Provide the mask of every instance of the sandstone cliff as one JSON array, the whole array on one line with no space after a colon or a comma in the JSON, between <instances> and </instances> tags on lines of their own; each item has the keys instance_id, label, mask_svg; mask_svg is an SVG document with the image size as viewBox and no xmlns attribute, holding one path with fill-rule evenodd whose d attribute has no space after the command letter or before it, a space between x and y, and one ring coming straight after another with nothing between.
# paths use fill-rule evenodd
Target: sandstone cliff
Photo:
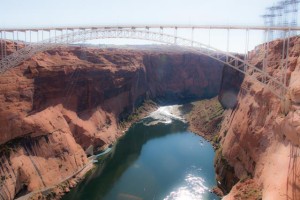
<instances>
[{"instance_id":1,"label":"sandstone cliff","mask_svg":"<svg viewBox=\"0 0 300 200\"><path fill-rule=\"evenodd\" d=\"M85 150L92 145L99 149L114 142L122 134L118 125L146 99L168 99L201 98L212 97L218 94L221 81L222 65L212 59L187 52L169 49L156 52L141 50L128 50L83 48L74 47L64 47L38 54L20 65L0 75L0 142L1 146L0 165L0 199L13 199L18 192L19 195L58 183L80 169L88 162Z\"/></svg>"},{"instance_id":2,"label":"sandstone cliff","mask_svg":"<svg viewBox=\"0 0 300 200\"><path fill-rule=\"evenodd\" d=\"M217 178L220 183L220 187L227 191L233 187L232 191L223 199L300 199L300 162L299 158L300 132L300 64L300 37L292 37L290 45L290 51L288 55L288 72L287 77L289 90L287 96L290 101L283 103L266 89L259 84L246 77L242 84L242 88L238 96L237 105L235 109L226 111L226 117L222 125L220 137L222 147L218 150L215 164L216 166ZM277 40L270 43L270 48L271 52L268 57L270 65L266 70L274 76L278 78L281 73L280 63L283 41ZM250 53L250 62L258 67L262 67L263 57L263 46L259 46L254 51Z\"/></svg>"}]
</instances>

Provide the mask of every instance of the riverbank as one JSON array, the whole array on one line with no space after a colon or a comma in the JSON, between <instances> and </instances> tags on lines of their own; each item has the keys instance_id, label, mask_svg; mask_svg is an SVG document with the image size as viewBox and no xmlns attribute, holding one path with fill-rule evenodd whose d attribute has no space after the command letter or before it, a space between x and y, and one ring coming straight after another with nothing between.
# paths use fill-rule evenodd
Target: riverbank
<instances>
[{"instance_id":1,"label":"riverbank","mask_svg":"<svg viewBox=\"0 0 300 200\"><path fill-rule=\"evenodd\" d=\"M187 130L187 123L179 114L179 109L180 105L162 106L140 121L132 125L114 146L113 151L106 159L101 160L94 171L83 181L69 193L64 196L62 200L99 199L107 200L114 199L150 199L196 199L200 198L207 199L218 199L215 195L210 192L212 187L216 185L213 165L214 155L215 154L211 144L201 137Z\"/></svg>"},{"instance_id":2,"label":"riverbank","mask_svg":"<svg viewBox=\"0 0 300 200\"><path fill-rule=\"evenodd\" d=\"M224 110L217 97L213 97L215 98L197 101L187 104L183 105L179 108L183 116L186 120L190 131L195 133L203 137L212 144L216 151L219 147L219 133L221 126L221 122L222 124Z\"/></svg>"},{"instance_id":3,"label":"riverbank","mask_svg":"<svg viewBox=\"0 0 300 200\"><path fill-rule=\"evenodd\" d=\"M124 119L119 122L118 127L119 130L122 131L123 134L129 129L131 125L139 121L144 118L151 113L158 109L159 105L153 101L148 99L149 100L146 100L138 107Z\"/></svg>"},{"instance_id":4,"label":"riverbank","mask_svg":"<svg viewBox=\"0 0 300 200\"><path fill-rule=\"evenodd\" d=\"M180 117L188 123L188 129L192 132L203 137L212 144L215 150L218 148L218 132L220 128L219 124L222 122L223 116L223 109L216 96L215 98L202 100L197 101L182 105L174 106L169 110L170 114L176 116ZM30 195L30 198L22 198L25 199L30 199L34 200L41 199L59 199L67 193L74 187L83 180L86 175L94 168L94 164L90 161L85 168L75 175L57 185L51 187L45 188ZM159 108L158 104L150 100L146 100L137 108L130 114L118 124L119 130L123 133L119 136L122 137L131 126Z\"/></svg>"},{"instance_id":5,"label":"riverbank","mask_svg":"<svg viewBox=\"0 0 300 200\"><path fill-rule=\"evenodd\" d=\"M77 171L71 176L65 179L61 182L59 184L44 188L34 192L30 193L18 198L17 200L47 200L49 199L54 200L58 200L67 193L85 178L85 176L93 170L95 166L93 162L93 156L91 156L88 163ZM154 101L150 100L145 100L142 104L129 115L118 124L118 130L124 134L119 135L122 137L131 126L135 123L139 121L157 109L158 105ZM105 145L106 149L107 149L109 145ZM105 149L101 149L104 151Z\"/></svg>"},{"instance_id":6,"label":"riverbank","mask_svg":"<svg viewBox=\"0 0 300 200\"><path fill-rule=\"evenodd\" d=\"M93 161L91 158L88 163L81 168L72 175L66 178L59 184L44 188L40 189L40 190L29 193L23 196L16 199L17 200L31 200L52 199L60 199L65 193L70 191L70 189L74 187L84 178L86 174L94 168Z\"/></svg>"},{"instance_id":7,"label":"riverbank","mask_svg":"<svg viewBox=\"0 0 300 200\"><path fill-rule=\"evenodd\" d=\"M220 145L220 138L219 134L224 117L224 111L225 111L223 107L219 101L218 97L213 97L215 98L201 100L182 105L179 108L181 115L186 121L188 124L188 130L194 133L203 137L203 138L211 143L216 153L220 151L221 146ZM221 198L224 195L223 190L216 186L212 188L211 187L211 191Z\"/></svg>"},{"instance_id":8,"label":"riverbank","mask_svg":"<svg viewBox=\"0 0 300 200\"><path fill-rule=\"evenodd\" d=\"M1 75L0 85L2 97L1 102L1 130L0 145L5 145L17 139L21 141L19 146L13 145L11 149L7 149L11 154L2 154L1 168L9 169L1 171L0 192L4 199L10 199L57 184L65 177L71 175L88 162L85 151L92 148L96 151L100 150L113 143L122 136L130 124L124 126L120 123L146 99L169 100L177 102L183 99L199 99L218 95L223 73L223 64L206 57L190 52L167 47L159 47L162 51L134 49L105 49L69 46L61 47L37 54L25 62ZM130 121L136 121L134 114ZM123 127L121 132L119 126Z\"/></svg>"}]
</instances>

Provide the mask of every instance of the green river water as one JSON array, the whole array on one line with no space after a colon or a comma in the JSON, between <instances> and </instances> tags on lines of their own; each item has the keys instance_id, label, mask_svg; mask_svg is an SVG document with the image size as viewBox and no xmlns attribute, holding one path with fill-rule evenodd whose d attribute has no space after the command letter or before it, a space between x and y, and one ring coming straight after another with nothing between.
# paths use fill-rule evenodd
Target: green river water
<instances>
[{"instance_id":1,"label":"green river water","mask_svg":"<svg viewBox=\"0 0 300 200\"><path fill-rule=\"evenodd\" d=\"M63 200L98 200L102 199L107 200L164 200L170 200L219 199L216 195L210 192L211 188L216 185L214 169L213 165L214 153L211 144L199 136L187 131L187 125L184 121L168 112L169 107L162 107L148 117L133 125L121 139L117 142L109 153L99 159L96 169L90 174L76 187L63 197Z\"/></svg>"}]
</instances>

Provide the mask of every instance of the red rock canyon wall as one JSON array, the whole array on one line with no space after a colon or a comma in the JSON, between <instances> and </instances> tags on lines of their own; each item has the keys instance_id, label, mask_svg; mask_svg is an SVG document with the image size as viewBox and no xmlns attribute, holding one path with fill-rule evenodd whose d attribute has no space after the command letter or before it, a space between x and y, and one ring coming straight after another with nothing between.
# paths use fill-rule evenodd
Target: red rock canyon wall
<instances>
[{"instance_id":1,"label":"red rock canyon wall","mask_svg":"<svg viewBox=\"0 0 300 200\"><path fill-rule=\"evenodd\" d=\"M167 99L202 98L216 96L219 91L222 73L222 65L212 59L187 52L167 49L158 52L142 50L130 50L81 48L77 47L64 47L38 54L20 65L0 75L0 142L1 146L0 167L0 199L12 199L20 191L32 191L55 184L68 177L87 163L87 157L84 151L91 145L100 148L115 141L123 134L118 128L118 123L129 114L146 99Z\"/></svg>"},{"instance_id":2,"label":"red rock canyon wall","mask_svg":"<svg viewBox=\"0 0 300 200\"><path fill-rule=\"evenodd\" d=\"M256 197L264 199L300 199L300 161L299 157L300 133L300 56L300 37L291 38L290 49L288 56L288 86L289 90L287 96L288 101L283 103L266 89L259 84L246 77L242 84L242 89L239 94L236 108L233 110L228 110L220 134L222 147L217 154L216 163L216 170L218 179L221 183L221 187L228 191L234 186L230 193L223 199L256 199ZM278 77L281 73L280 63L283 41L278 40L270 43L270 48L271 52L268 58L270 65L267 69L273 76ZM259 46L251 53L250 62L258 67L262 67L263 57L263 46Z\"/></svg>"}]
</instances>

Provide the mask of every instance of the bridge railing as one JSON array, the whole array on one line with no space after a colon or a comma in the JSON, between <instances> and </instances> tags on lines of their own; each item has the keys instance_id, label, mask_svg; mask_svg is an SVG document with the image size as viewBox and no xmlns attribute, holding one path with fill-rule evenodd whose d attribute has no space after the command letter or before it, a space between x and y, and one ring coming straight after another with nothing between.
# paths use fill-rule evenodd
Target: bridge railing
<instances>
[{"instance_id":1,"label":"bridge railing","mask_svg":"<svg viewBox=\"0 0 300 200\"><path fill-rule=\"evenodd\" d=\"M54 48L58 46L77 43L85 41L97 39L120 38L139 39L180 46L187 49L210 57L217 60L254 79L268 88L278 97L282 99L287 89L286 78L287 62L287 58L289 47L289 37L283 41L285 42L282 53L287 57L282 56L281 67L282 73L280 77L269 74L266 69L270 63L266 62L268 58L269 42L265 43L264 48L264 60L262 70L248 62L249 30L261 30L265 31L276 30L281 30L287 33L293 29L300 30L299 27L289 28L285 27L235 27L218 26L212 27L198 26L186 26L181 27L173 26L127 26L121 26L119 27L77 27L78 29L71 28L59 29L61 34L57 35L57 29L54 29L55 33L51 38L51 30L47 29L49 38L39 41L38 38L35 42L29 43L25 40L23 44L23 48L20 48L14 41L10 44L14 47L7 47L8 41L1 40L1 48L0 73L3 73L10 68L16 66L33 56L34 54ZM193 34L194 29L200 29L209 28L209 30L214 29L223 29L227 30L227 51L217 49L209 45L194 40L194 35L189 39L177 35L177 30L180 28L191 29ZM242 29L245 28L246 34L245 50L246 54L240 56L229 51L229 31L233 29ZM39 30L43 32L46 30L32 29L27 30L3 30L6 31L13 31L13 39L15 34L14 31L25 31L25 38L26 36L26 31L36 31L39 37ZM165 28L174 29L174 35L164 33ZM10 49L10 54L2 53L8 49ZM158 32L150 31L150 28L159 30ZM5 35L0 29L1 36Z\"/></svg>"}]
</instances>

